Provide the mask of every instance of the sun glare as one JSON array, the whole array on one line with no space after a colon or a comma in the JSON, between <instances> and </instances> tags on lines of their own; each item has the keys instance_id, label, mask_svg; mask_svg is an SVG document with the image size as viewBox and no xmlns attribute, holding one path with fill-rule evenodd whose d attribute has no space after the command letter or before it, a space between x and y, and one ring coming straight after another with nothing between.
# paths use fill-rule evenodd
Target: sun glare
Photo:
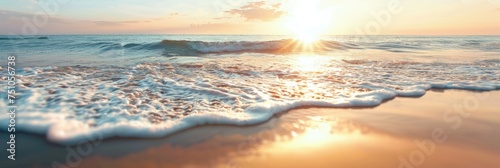
<instances>
[{"instance_id":1,"label":"sun glare","mask_svg":"<svg viewBox=\"0 0 500 168\"><path fill-rule=\"evenodd\" d=\"M290 32L299 40L305 43L312 43L319 40L319 35L323 34L326 30L328 25L329 25L330 19L328 11L321 8L320 5L320 0L297 0L291 10L290 15L288 19L288 24L287 26Z\"/></svg>"},{"instance_id":2,"label":"sun glare","mask_svg":"<svg viewBox=\"0 0 500 168\"><path fill-rule=\"evenodd\" d=\"M298 70L306 72L317 71L322 68L320 64L326 60L324 60L317 56L311 55L301 55L296 57L296 66Z\"/></svg>"}]
</instances>

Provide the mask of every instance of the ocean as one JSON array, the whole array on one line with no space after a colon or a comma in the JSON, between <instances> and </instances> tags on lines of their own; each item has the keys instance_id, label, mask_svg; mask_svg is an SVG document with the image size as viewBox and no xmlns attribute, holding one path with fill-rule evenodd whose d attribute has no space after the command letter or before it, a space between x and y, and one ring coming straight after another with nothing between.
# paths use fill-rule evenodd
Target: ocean
<instances>
[{"instance_id":1,"label":"ocean","mask_svg":"<svg viewBox=\"0 0 500 168\"><path fill-rule=\"evenodd\" d=\"M16 56L16 79L17 131L45 135L49 141L61 144L74 144L93 139L88 137L161 137L196 126L210 124L220 124L244 126L265 122L276 114L298 108L315 107L348 108L377 106L387 100L397 97L421 97L430 89L459 89L477 91L500 90L500 36L322 36L316 42L305 43L286 36L230 35L50 35L28 37L0 36L1 78L0 85L8 87L7 56ZM5 108L8 104L6 88L0 91L0 105ZM0 124L8 125L10 119L5 110L0 113Z\"/></svg>"}]
</instances>

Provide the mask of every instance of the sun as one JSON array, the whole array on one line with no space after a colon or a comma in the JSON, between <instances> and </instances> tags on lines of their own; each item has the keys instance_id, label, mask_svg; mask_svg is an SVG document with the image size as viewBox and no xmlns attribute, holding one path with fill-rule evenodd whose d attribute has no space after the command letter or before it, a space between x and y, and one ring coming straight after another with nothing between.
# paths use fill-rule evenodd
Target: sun
<instances>
[{"instance_id":1,"label":"sun","mask_svg":"<svg viewBox=\"0 0 500 168\"><path fill-rule=\"evenodd\" d=\"M287 29L298 39L305 43L310 43L314 42L318 40L320 35L325 33L331 20L330 21L329 12L321 7L320 0L297 0L294 4L290 10L290 14L287 23Z\"/></svg>"}]
</instances>

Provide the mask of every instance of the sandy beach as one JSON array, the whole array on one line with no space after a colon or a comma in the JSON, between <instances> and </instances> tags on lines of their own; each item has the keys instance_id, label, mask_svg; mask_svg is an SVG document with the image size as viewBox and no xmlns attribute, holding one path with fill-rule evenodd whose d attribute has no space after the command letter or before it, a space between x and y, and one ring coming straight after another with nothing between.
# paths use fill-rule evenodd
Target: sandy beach
<instances>
[{"instance_id":1,"label":"sandy beach","mask_svg":"<svg viewBox=\"0 0 500 168\"><path fill-rule=\"evenodd\" d=\"M82 143L76 146L68 147L48 143L43 136L27 134L19 134L18 158L24 162L5 162L6 166L39 167L100 167L104 168L115 167L143 167L148 168L165 167L375 167L411 168L416 167L452 167L456 168L477 167L492 168L500 166L500 144L497 140L500 129L500 115L497 104L500 99L500 91L478 92L455 90L433 90L419 98L409 98L399 97L388 101L375 108L311 108L297 109L281 114L262 124L242 127L218 125L201 126L183 131L166 137L153 139L129 138L115 138L92 142Z\"/></svg>"}]
</instances>

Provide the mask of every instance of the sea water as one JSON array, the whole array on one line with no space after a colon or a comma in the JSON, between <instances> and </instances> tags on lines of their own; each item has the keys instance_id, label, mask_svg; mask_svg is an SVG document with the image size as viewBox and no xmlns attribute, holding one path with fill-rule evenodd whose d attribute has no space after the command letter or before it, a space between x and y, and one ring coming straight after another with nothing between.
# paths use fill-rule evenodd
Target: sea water
<instances>
[{"instance_id":1,"label":"sea water","mask_svg":"<svg viewBox=\"0 0 500 168\"><path fill-rule=\"evenodd\" d=\"M74 144L97 137L161 137L195 126L209 124L250 125L264 122L276 114L300 107L371 107L379 105L384 101L398 96L417 97L424 95L428 89L461 89L479 91L500 90L500 36L324 36L311 43L305 43L288 36L220 35L53 35L27 37L0 36L0 54L4 58L1 62L0 83L5 89L0 90L0 107L7 107L7 56L15 56L17 61L16 78L17 131L46 135L49 141L62 144ZM0 125L8 125L9 119L6 108L0 114Z\"/></svg>"}]
</instances>

